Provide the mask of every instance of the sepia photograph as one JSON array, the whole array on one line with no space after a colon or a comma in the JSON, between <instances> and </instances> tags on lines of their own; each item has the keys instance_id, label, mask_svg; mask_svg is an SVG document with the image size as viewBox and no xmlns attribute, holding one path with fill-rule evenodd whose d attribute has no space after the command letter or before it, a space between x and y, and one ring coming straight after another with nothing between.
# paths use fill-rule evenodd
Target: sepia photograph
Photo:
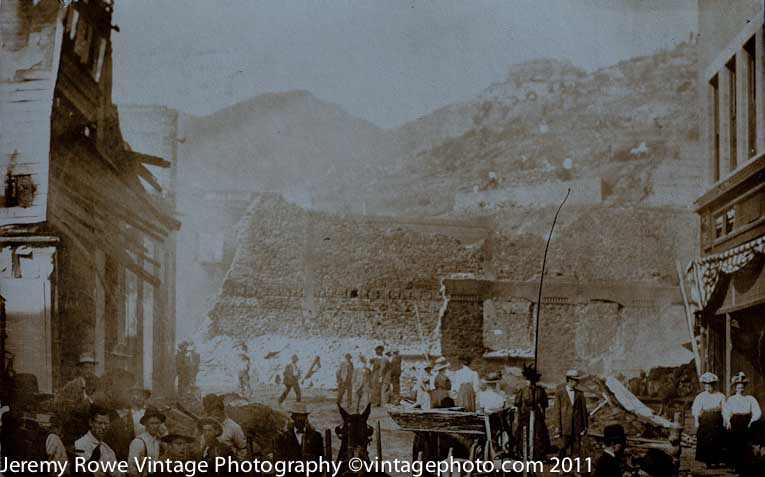
<instances>
[{"instance_id":1,"label":"sepia photograph","mask_svg":"<svg viewBox=\"0 0 765 477\"><path fill-rule=\"evenodd\" d=\"M765 150L765 1L752 0L0 0L0 476L113 477L220 476L248 477L717 476L765 476Z\"/></svg>"}]
</instances>

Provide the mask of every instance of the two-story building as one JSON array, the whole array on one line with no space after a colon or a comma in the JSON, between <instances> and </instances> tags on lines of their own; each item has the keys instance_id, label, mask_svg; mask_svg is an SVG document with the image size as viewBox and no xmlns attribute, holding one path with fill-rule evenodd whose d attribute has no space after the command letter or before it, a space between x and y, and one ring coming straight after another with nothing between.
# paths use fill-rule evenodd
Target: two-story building
<instances>
[{"instance_id":1,"label":"two-story building","mask_svg":"<svg viewBox=\"0 0 765 477\"><path fill-rule=\"evenodd\" d=\"M112 24L113 0L81 0L76 2L4 0L0 4L0 176L0 293L6 301L4 349L12 356L15 372L35 373L43 391L54 391L72 376L81 353L95 354L100 374L116 368L132 371L138 383L160 392L171 390L174 371L174 344L173 281L169 279L173 233L180 225L167 203L157 199L161 185L150 168L170 166L167 160L133 151L122 137L117 109L112 102L111 34L119 28Z\"/></svg>"},{"instance_id":2,"label":"two-story building","mask_svg":"<svg viewBox=\"0 0 765 477\"><path fill-rule=\"evenodd\" d=\"M698 79L702 131L705 148L706 188L694 204L700 217L700 255L687 269L693 300L698 309L696 317L701 339L701 353L705 368L719 375L724 384L723 391L729 391L730 376L739 371L745 371L752 383L752 391L761 395L765 390L765 236L765 38L763 32L763 3L759 0L737 0L733 2L699 0L699 75Z\"/></svg>"}]
</instances>

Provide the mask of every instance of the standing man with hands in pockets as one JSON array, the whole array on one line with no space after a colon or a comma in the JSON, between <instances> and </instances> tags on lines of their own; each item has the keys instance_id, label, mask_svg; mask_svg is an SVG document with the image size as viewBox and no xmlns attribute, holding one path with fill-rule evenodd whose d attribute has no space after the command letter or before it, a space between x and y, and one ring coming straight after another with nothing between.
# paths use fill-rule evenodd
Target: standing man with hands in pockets
<instances>
[{"instance_id":1,"label":"standing man with hands in pockets","mask_svg":"<svg viewBox=\"0 0 765 477\"><path fill-rule=\"evenodd\" d=\"M566 383L558 387L556 394L556 415L559 426L560 442L560 457L579 457L582 439L586 434L588 429L588 414L584 394L576 387L582 376L575 370L568 370L566 374Z\"/></svg>"}]
</instances>

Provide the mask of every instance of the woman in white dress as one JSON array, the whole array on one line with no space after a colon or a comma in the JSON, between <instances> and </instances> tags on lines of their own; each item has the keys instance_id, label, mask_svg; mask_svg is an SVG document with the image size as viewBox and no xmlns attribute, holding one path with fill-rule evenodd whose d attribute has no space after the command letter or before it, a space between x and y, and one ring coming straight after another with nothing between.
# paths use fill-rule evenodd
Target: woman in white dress
<instances>
[{"instance_id":1,"label":"woman in white dress","mask_svg":"<svg viewBox=\"0 0 765 477\"><path fill-rule=\"evenodd\" d=\"M731 458L731 462L739 473L743 471L751 456L750 431L751 424L759 420L762 414L759 404L756 398L750 395L745 395L744 390L749 381L743 372L739 372L732 379L732 383L735 393L728 398L724 410L726 426L728 430L728 446Z\"/></svg>"},{"instance_id":2,"label":"woman in white dress","mask_svg":"<svg viewBox=\"0 0 765 477\"><path fill-rule=\"evenodd\" d=\"M431 398L430 393L432 389L431 384L432 379L431 374L432 366L428 363L422 370L417 382L416 389L416 405L422 409L431 409Z\"/></svg>"},{"instance_id":3,"label":"woman in white dress","mask_svg":"<svg viewBox=\"0 0 765 477\"><path fill-rule=\"evenodd\" d=\"M708 467L718 466L720 460L720 453L723 442L724 427L725 423L723 413L726 402L725 396L715 389L718 379L716 375L710 372L706 372L701 377L701 382L704 386L704 391L697 395L692 406L692 413L697 431L696 461L704 462Z\"/></svg>"}]
</instances>

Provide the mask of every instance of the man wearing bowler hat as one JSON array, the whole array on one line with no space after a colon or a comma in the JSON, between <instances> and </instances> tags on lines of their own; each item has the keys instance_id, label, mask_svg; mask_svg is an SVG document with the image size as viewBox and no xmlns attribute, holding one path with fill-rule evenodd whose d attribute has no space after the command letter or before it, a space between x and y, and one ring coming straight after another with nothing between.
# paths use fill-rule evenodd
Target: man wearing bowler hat
<instances>
[{"instance_id":1,"label":"man wearing bowler hat","mask_svg":"<svg viewBox=\"0 0 765 477\"><path fill-rule=\"evenodd\" d=\"M565 375L566 379L565 384L559 386L556 392L556 415L560 439L560 456L578 457L581 449L582 438L586 435L588 428L588 414L584 395L577 387L581 377L577 370L568 370Z\"/></svg>"},{"instance_id":2,"label":"man wearing bowler hat","mask_svg":"<svg viewBox=\"0 0 765 477\"><path fill-rule=\"evenodd\" d=\"M626 447L626 435L623 427L619 424L611 424L604 427L604 441L605 447L596 464L594 473L594 477L617 477L622 475L621 464L622 455Z\"/></svg>"}]
</instances>

